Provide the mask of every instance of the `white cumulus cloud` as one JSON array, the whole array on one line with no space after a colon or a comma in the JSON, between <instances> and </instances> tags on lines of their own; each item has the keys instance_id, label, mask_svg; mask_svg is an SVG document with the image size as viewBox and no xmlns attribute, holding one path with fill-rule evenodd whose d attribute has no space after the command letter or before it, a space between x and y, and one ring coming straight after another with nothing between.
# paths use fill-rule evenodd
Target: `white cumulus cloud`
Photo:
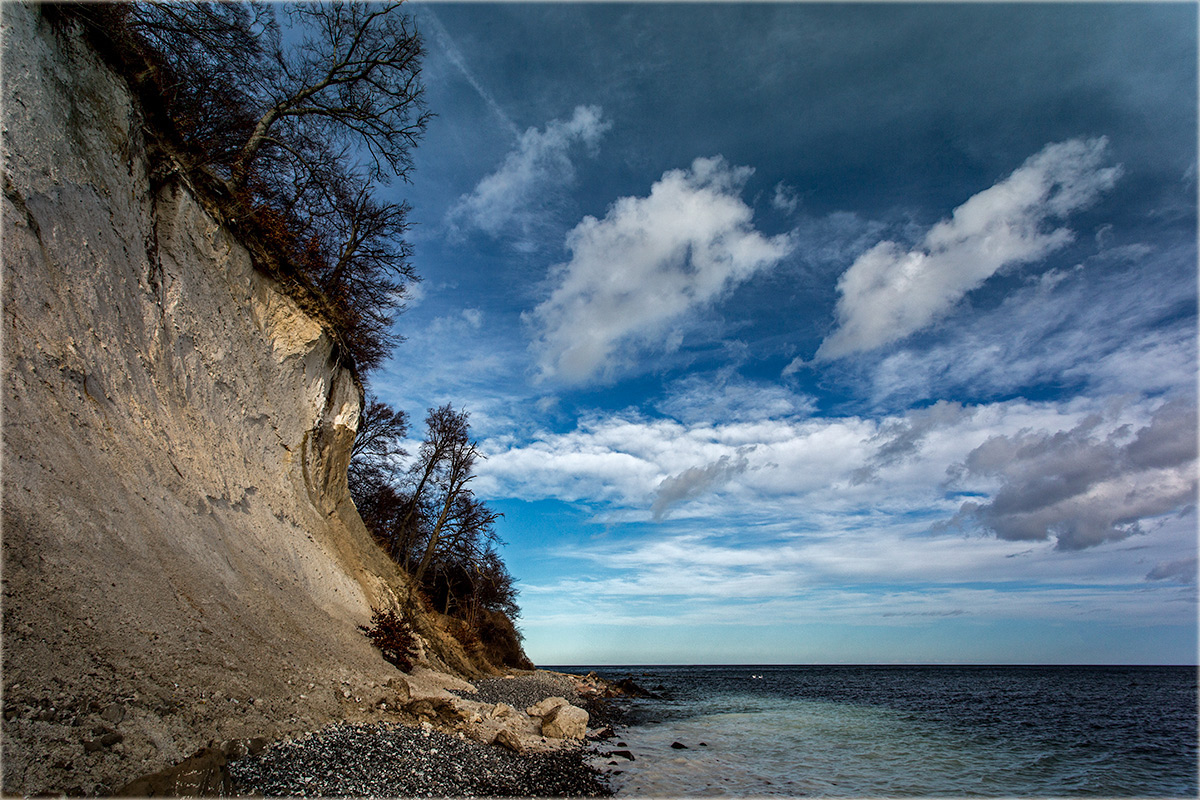
<instances>
[{"instance_id":1,"label":"white cumulus cloud","mask_svg":"<svg viewBox=\"0 0 1200 800\"><path fill-rule=\"evenodd\" d=\"M572 150L579 144L594 151L609 126L599 106L577 106L570 120L552 120L541 130L531 127L519 136L517 144L497 170L481 179L471 192L460 197L447 214L447 221L455 228L475 227L492 236L513 235L528 237L536 230L542 207L560 188L571 184L576 176L571 158Z\"/></svg>"},{"instance_id":2,"label":"white cumulus cloud","mask_svg":"<svg viewBox=\"0 0 1200 800\"><path fill-rule=\"evenodd\" d=\"M1034 261L1073 240L1070 229L1047 227L1047 221L1087 206L1114 184L1121 172L1120 166L1103 166L1107 144L1106 138L1078 139L1048 145L1005 179L968 199L948 218L934 225L915 248L907 249L893 241L882 241L858 257L837 283L840 296L835 312L838 326L817 350L816 360L829 360L889 344L924 328L946 314L963 296L1006 267Z\"/></svg>"},{"instance_id":3,"label":"white cumulus cloud","mask_svg":"<svg viewBox=\"0 0 1200 800\"><path fill-rule=\"evenodd\" d=\"M603 220L586 216L568 235L566 244L573 257L552 276L555 287L549 297L525 318L538 330L533 346L541 376L574 384L609 374L621 365L624 347L654 346L669 350L679 346L679 336L667 336L689 311L707 306L758 271L776 265L793 247L789 236L765 237L752 226L752 210L739 196L753 169L731 166L719 157L696 159L688 170L669 170L652 187L648 197L622 197L611 206Z\"/></svg>"}]
</instances>

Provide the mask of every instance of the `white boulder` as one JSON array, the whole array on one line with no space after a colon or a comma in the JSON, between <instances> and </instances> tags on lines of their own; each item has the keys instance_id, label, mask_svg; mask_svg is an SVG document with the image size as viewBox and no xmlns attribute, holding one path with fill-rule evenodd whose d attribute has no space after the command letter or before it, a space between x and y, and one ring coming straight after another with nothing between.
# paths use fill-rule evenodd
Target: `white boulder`
<instances>
[{"instance_id":1,"label":"white boulder","mask_svg":"<svg viewBox=\"0 0 1200 800\"><path fill-rule=\"evenodd\" d=\"M589 715L586 710L569 704L565 704L555 708L551 713L542 718L542 734L548 738L569 739L583 739L586 735Z\"/></svg>"},{"instance_id":2,"label":"white boulder","mask_svg":"<svg viewBox=\"0 0 1200 800\"><path fill-rule=\"evenodd\" d=\"M545 717L550 716L556 709L570 704L564 697L550 697L542 700L526 709L526 713L531 717Z\"/></svg>"}]
</instances>

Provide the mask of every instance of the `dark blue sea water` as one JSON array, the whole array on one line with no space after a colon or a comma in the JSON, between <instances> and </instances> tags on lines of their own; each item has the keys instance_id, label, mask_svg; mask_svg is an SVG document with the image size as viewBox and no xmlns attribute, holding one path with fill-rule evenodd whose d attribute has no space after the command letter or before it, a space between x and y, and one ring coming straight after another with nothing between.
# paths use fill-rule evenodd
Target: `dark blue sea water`
<instances>
[{"instance_id":1,"label":"dark blue sea water","mask_svg":"<svg viewBox=\"0 0 1200 800\"><path fill-rule=\"evenodd\" d=\"M852 796L1197 797L1197 671L1191 667L980 667L798 666L636 667L556 667L571 672L595 671L614 680L630 676L645 688L659 687L667 699L635 702L620 736L637 759L610 768L619 796L739 795Z\"/></svg>"}]
</instances>

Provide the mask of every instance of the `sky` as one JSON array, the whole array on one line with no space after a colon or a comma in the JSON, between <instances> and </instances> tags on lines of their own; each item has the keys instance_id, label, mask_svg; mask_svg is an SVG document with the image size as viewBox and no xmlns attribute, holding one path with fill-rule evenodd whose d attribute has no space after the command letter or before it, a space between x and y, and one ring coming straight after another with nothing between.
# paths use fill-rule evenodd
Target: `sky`
<instances>
[{"instance_id":1,"label":"sky","mask_svg":"<svg viewBox=\"0 0 1200 800\"><path fill-rule=\"evenodd\" d=\"M423 75L433 119L416 153L412 181L387 190L411 203L417 284L396 327L407 339L372 379L370 391L411 415L415 438L426 409L448 402L467 410L483 455L473 487L499 513L503 556L517 581L526 651L538 665L759 663L1196 663L1197 635L1197 7L1193 4L416 4L411 7L428 48Z\"/></svg>"}]
</instances>

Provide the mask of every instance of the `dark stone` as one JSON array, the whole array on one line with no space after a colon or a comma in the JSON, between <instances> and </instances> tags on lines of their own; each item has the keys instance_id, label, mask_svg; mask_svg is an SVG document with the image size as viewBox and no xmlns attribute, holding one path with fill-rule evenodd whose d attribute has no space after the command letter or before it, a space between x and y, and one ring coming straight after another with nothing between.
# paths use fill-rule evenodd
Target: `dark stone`
<instances>
[{"instance_id":1,"label":"dark stone","mask_svg":"<svg viewBox=\"0 0 1200 800\"><path fill-rule=\"evenodd\" d=\"M688 747L677 741L672 743L671 747L674 749L688 749Z\"/></svg>"},{"instance_id":2,"label":"dark stone","mask_svg":"<svg viewBox=\"0 0 1200 800\"><path fill-rule=\"evenodd\" d=\"M627 743L626 743L622 741L618 741L617 744L618 747L628 747Z\"/></svg>"},{"instance_id":3,"label":"dark stone","mask_svg":"<svg viewBox=\"0 0 1200 800\"><path fill-rule=\"evenodd\" d=\"M700 741L699 746L703 747L707 747L708 746L706 742L701 742Z\"/></svg>"},{"instance_id":4,"label":"dark stone","mask_svg":"<svg viewBox=\"0 0 1200 800\"><path fill-rule=\"evenodd\" d=\"M176 766L136 779L119 790L116 794L123 797L206 796L232 795L233 788L225 754L221 750L209 747L201 750Z\"/></svg>"},{"instance_id":5,"label":"dark stone","mask_svg":"<svg viewBox=\"0 0 1200 800\"><path fill-rule=\"evenodd\" d=\"M105 708L100 716L107 722L113 725L119 724L125 718L125 709L119 704L114 703Z\"/></svg>"},{"instance_id":6,"label":"dark stone","mask_svg":"<svg viewBox=\"0 0 1200 800\"><path fill-rule=\"evenodd\" d=\"M101 741L86 739L82 742L85 752L96 752L102 749Z\"/></svg>"},{"instance_id":7,"label":"dark stone","mask_svg":"<svg viewBox=\"0 0 1200 800\"><path fill-rule=\"evenodd\" d=\"M615 750L617 751L612 751L607 755L612 756L618 756L626 759L632 761L636 760L633 754L628 750Z\"/></svg>"},{"instance_id":8,"label":"dark stone","mask_svg":"<svg viewBox=\"0 0 1200 800\"><path fill-rule=\"evenodd\" d=\"M658 696L635 683L632 679L628 677L612 684L617 693L624 696L636 698L657 698Z\"/></svg>"},{"instance_id":9,"label":"dark stone","mask_svg":"<svg viewBox=\"0 0 1200 800\"><path fill-rule=\"evenodd\" d=\"M227 741L222 745L221 749L228 761L234 761L247 755L249 751L246 741L241 739L233 739Z\"/></svg>"},{"instance_id":10,"label":"dark stone","mask_svg":"<svg viewBox=\"0 0 1200 800\"><path fill-rule=\"evenodd\" d=\"M250 755L257 755L266 747L267 743L266 739L261 737L254 737L247 740L247 748Z\"/></svg>"},{"instance_id":11,"label":"dark stone","mask_svg":"<svg viewBox=\"0 0 1200 800\"><path fill-rule=\"evenodd\" d=\"M587 738L597 741L600 741L610 739L615 736L615 732L611 726L606 726L597 730Z\"/></svg>"},{"instance_id":12,"label":"dark stone","mask_svg":"<svg viewBox=\"0 0 1200 800\"><path fill-rule=\"evenodd\" d=\"M100 744L107 748L123 741L123 735L117 732L114 732L103 735L99 740Z\"/></svg>"}]
</instances>

